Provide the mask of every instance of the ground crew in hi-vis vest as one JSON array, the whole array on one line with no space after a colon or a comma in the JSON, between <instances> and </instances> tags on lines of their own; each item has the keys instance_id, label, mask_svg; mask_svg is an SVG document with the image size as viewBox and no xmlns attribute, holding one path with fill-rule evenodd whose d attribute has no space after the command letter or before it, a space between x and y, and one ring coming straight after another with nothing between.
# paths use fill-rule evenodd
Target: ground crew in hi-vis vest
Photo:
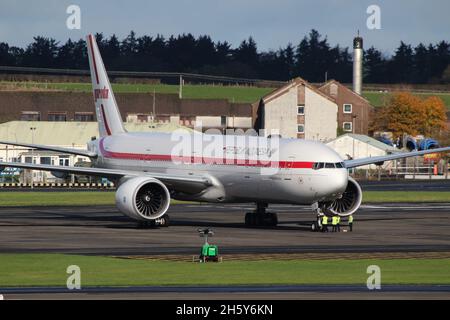
<instances>
[{"instance_id":1,"label":"ground crew in hi-vis vest","mask_svg":"<svg viewBox=\"0 0 450 320\"><path fill-rule=\"evenodd\" d=\"M340 226L341 218L338 214L337 219L337 225L336 223L337 228L337 232L340 232Z\"/></svg>"},{"instance_id":2,"label":"ground crew in hi-vis vest","mask_svg":"<svg viewBox=\"0 0 450 320\"><path fill-rule=\"evenodd\" d=\"M353 227L353 215L350 215L348 218L348 223L350 231L352 231Z\"/></svg>"},{"instance_id":3,"label":"ground crew in hi-vis vest","mask_svg":"<svg viewBox=\"0 0 450 320\"><path fill-rule=\"evenodd\" d=\"M330 231L328 229L328 217L325 215L323 215L322 218L322 232L326 232Z\"/></svg>"},{"instance_id":4,"label":"ground crew in hi-vis vest","mask_svg":"<svg viewBox=\"0 0 450 320\"><path fill-rule=\"evenodd\" d=\"M337 219L337 215L334 215L332 218L332 232L336 232L337 230L337 224L338 220Z\"/></svg>"}]
</instances>

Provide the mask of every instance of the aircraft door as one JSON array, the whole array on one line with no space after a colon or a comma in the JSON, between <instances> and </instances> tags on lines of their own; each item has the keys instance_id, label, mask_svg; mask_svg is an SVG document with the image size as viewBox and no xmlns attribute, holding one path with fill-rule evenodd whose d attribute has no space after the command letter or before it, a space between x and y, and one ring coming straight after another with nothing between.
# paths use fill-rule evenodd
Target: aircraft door
<instances>
[{"instance_id":1,"label":"aircraft door","mask_svg":"<svg viewBox=\"0 0 450 320\"><path fill-rule=\"evenodd\" d=\"M293 169L295 160L295 156L289 156L287 162L286 161L286 166L285 170L284 175L286 178L291 178L293 174Z\"/></svg>"}]
</instances>

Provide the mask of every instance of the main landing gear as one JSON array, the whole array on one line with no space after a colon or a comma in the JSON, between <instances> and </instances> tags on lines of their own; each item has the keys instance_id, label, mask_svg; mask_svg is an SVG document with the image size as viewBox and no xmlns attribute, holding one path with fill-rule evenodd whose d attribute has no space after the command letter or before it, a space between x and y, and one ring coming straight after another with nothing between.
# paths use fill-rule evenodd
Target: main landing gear
<instances>
[{"instance_id":1,"label":"main landing gear","mask_svg":"<svg viewBox=\"0 0 450 320\"><path fill-rule=\"evenodd\" d=\"M149 228L164 227L168 227L170 224L170 220L169 215L166 214L161 217L153 220L143 221L138 221L138 227L144 229Z\"/></svg>"},{"instance_id":2,"label":"main landing gear","mask_svg":"<svg viewBox=\"0 0 450 320\"><path fill-rule=\"evenodd\" d=\"M255 211L246 213L245 218L245 223L246 227L276 226L278 222L277 214L272 212L266 212L268 205L267 203L257 203L257 207Z\"/></svg>"},{"instance_id":3,"label":"main landing gear","mask_svg":"<svg viewBox=\"0 0 450 320\"><path fill-rule=\"evenodd\" d=\"M322 231L322 218L324 214L318 203L314 203L311 208L316 214L316 221L314 221L311 225L311 231L313 232L317 232Z\"/></svg>"}]
</instances>

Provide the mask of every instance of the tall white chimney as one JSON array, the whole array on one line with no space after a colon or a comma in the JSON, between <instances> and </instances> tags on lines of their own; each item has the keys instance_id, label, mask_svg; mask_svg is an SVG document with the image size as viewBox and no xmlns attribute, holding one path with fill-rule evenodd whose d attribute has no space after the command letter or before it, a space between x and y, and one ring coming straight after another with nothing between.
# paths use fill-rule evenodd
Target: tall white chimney
<instances>
[{"instance_id":1,"label":"tall white chimney","mask_svg":"<svg viewBox=\"0 0 450 320\"><path fill-rule=\"evenodd\" d=\"M353 91L361 95L362 89L362 74L363 52L363 41L362 37L359 36L359 30L358 32L358 36L354 38L353 43L353 50L354 48L353 57Z\"/></svg>"}]
</instances>

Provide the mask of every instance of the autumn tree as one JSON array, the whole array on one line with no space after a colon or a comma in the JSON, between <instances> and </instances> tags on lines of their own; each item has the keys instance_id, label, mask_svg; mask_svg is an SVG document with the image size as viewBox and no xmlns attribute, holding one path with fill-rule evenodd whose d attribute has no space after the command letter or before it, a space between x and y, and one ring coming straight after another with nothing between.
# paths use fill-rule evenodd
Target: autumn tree
<instances>
[{"instance_id":1,"label":"autumn tree","mask_svg":"<svg viewBox=\"0 0 450 320\"><path fill-rule=\"evenodd\" d=\"M388 131L392 132L395 138L402 136L404 134L415 135L419 134L421 125L421 118L425 115L422 108L421 101L418 97L406 92L403 92L392 95L387 106L377 111L374 117L372 126L374 131Z\"/></svg>"},{"instance_id":2,"label":"autumn tree","mask_svg":"<svg viewBox=\"0 0 450 320\"><path fill-rule=\"evenodd\" d=\"M421 105L422 111L425 115L421 120L421 126L420 130L423 135L428 137L439 134L441 130L446 130L446 122L447 118L446 113L446 108L444 103L442 99L436 96L430 96L422 101Z\"/></svg>"},{"instance_id":3,"label":"autumn tree","mask_svg":"<svg viewBox=\"0 0 450 320\"><path fill-rule=\"evenodd\" d=\"M386 107L378 109L375 113L371 125L371 131L389 131L393 133L394 139L406 134L414 136L420 134L427 136L437 135L442 130L446 128L446 111L444 103L441 98L433 96L423 99L406 92L401 92L392 95Z\"/></svg>"}]
</instances>

